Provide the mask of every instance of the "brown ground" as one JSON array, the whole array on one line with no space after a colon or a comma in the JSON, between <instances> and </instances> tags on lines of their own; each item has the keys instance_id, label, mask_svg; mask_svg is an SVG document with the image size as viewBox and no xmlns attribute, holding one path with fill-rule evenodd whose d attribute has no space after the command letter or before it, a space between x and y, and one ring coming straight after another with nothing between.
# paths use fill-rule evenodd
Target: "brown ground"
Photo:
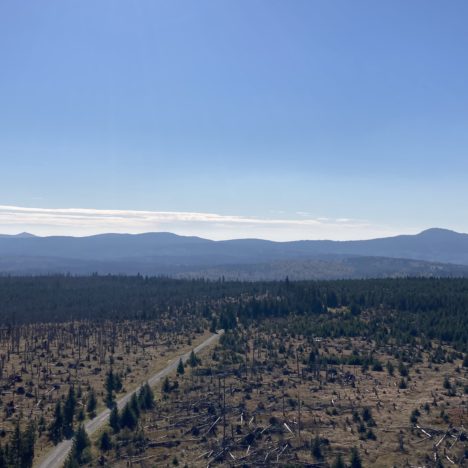
<instances>
[{"instance_id":1,"label":"brown ground","mask_svg":"<svg viewBox=\"0 0 468 468\"><path fill-rule=\"evenodd\" d=\"M78 393L78 407L85 409L89 389L94 388L98 402L98 412L104 408L104 387L105 377L112 364L113 372L122 375L123 388L118 397L138 386L150 376L166 366L169 361L183 352L187 352L210 335L205 330L187 329L185 333L176 332L177 327L169 317L160 321L106 322L87 322L59 324L38 324L0 330L1 390L0 433L6 443L17 418L24 429L29 420L34 419L41 434L36 443L36 460L52 446L47 435L47 429L52 419L54 407L58 399L64 399L72 384Z\"/></svg>"},{"instance_id":2,"label":"brown ground","mask_svg":"<svg viewBox=\"0 0 468 468\"><path fill-rule=\"evenodd\" d=\"M444 466L464 466L468 417L466 396L467 372L460 359L437 363L430 362L433 354L418 348L406 349L408 360L422 361L411 364L406 390L398 388L402 377L391 349L377 349L375 343L359 339L324 339L311 344L303 337L271 336L258 329L252 329L245 333L248 340L247 352L235 354L220 347L202 357L202 366L178 378L180 388L164 395L158 392L157 409L143 416L139 433L117 435L113 442L120 448L105 455L108 466L123 467L127 466L154 467L179 465L192 467L219 466L330 466L340 453L348 463L351 447L357 447L365 467L435 466L436 460ZM311 346L317 346L322 357L350 355L353 347L363 355L371 354L384 365L382 371L364 370L360 366L336 365L310 370L307 361ZM314 456L311 449L317 437L320 441L321 458ZM389 360L394 364L394 375L389 375L385 365ZM421 413L416 422L409 420L414 409ZM445 375L449 378L451 390L443 387ZM371 420L365 421L364 408L370 409ZM444 347L448 361L452 351ZM99 454L95 451L95 466Z\"/></svg>"}]
</instances>

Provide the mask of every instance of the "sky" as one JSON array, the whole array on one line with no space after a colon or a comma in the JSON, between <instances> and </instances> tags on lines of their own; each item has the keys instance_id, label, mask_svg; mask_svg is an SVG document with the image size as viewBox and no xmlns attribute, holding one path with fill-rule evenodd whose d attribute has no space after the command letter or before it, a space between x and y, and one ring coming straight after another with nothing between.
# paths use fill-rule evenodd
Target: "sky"
<instances>
[{"instance_id":1,"label":"sky","mask_svg":"<svg viewBox=\"0 0 468 468\"><path fill-rule=\"evenodd\" d=\"M104 232L167 231L210 238L259 237L277 240L310 239L357 239L416 232L434 226L468 232L468 27L468 3L464 0L443 1L303 0L43 0L1 0L0 5L0 233L28 231L40 235L60 234L83 235Z\"/></svg>"}]
</instances>

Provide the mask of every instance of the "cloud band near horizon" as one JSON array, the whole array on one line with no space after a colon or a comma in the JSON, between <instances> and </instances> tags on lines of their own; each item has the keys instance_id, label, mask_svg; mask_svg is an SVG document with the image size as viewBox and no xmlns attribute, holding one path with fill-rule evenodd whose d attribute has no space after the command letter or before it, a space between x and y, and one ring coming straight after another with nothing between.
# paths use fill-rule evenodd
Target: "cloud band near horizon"
<instances>
[{"instance_id":1,"label":"cloud band near horizon","mask_svg":"<svg viewBox=\"0 0 468 468\"><path fill-rule=\"evenodd\" d=\"M0 234L14 234L25 231L41 236L56 235L64 235L81 236L112 232L117 233L138 233L160 231L167 231L182 235L192 235L217 240L239 238L260 238L280 241L310 239L352 240L357 239L365 239L395 235L400 233L396 229L371 223L366 221L344 218L340 219L318 218L309 217L307 213L296 213L296 218L264 218L196 212L180 212L158 211L94 209L80 208L43 208L0 205ZM413 229L405 232L413 233L417 232Z\"/></svg>"}]
</instances>

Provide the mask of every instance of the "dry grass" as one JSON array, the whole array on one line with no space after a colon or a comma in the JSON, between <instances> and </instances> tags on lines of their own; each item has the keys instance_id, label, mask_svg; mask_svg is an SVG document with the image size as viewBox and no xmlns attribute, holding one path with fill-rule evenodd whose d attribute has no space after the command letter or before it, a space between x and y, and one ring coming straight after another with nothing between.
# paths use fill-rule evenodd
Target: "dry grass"
<instances>
[{"instance_id":1,"label":"dry grass","mask_svg":"<svg viewBox=\"0 0 468 468\"><path fill-rule=\"evenodd\" d=\"M98 412L104 408L104 387L105 377L110 368L122 376L123 388L117 398L138 386L153 374L167 366L168 361L193 348L210 334L204 330L188 329L182 332L171 318L167 317L159 321L81 322L58 324L35 324L0 330L1 380L1 401L3 410L0 414L0 431L5 440L18 419L23 427L34 418L40 431L36 446L36 461L53 446L48 438L47 429L52 419L56 402L65 398L70 386L74 386L78 396L78 408L85 410L90 388L94 389L98 402Z\"/></svg>"},{"instance_id":2,"label":"dry grass","mask_svg":"<svg viewBox=\"0 0 468 468\"><path fill-rule=\"evenodd\" d=\"M467 384L467 373L459 360L437 364L431 363L430 354L419 349L406 349L409 356L420 355L420 361L411 365L406 389L398 388L401 378L395 358L389 349L377 349L375 343L358 339L321 340L317 343L321 356L337 357L349 354L354 347L364 355L371 354L382 363L393 362L396 371L391 376L384 367L383 371L364 370L359 366L339 365L324 367L314 375L305 364L311 348L308 341L301 337L269 336L253 328L248 333L248 353L236 356L239 361L247 360L247 366L242 362L229 363L233 354L220 348L203 357L203 368L179 378L179 389L167 395L160 394L157 409L144 417L138 443L128 443L135 434L118 435L119 450L106 455L109 466L124 467L130 461L141 467L172 466L176 461L181 466L274 466L297 465L330 466L340 452L347 461L352 447L358 447L364 467L434 466L436 456L444 465L452 466L449 459L462 466L466 442L456 438L460 428L468 423L468 416L464 389ZM316 437L320 439L321 458L314 456L312 448ZM449 377L453 389L451 393L443 385L445 375ZM414 409L420 412L417 422L409 420ZM372 420L365 421L364 409L370 410ZM286 352L278 352L282 344Z\"/></svg>"}]
</instances>

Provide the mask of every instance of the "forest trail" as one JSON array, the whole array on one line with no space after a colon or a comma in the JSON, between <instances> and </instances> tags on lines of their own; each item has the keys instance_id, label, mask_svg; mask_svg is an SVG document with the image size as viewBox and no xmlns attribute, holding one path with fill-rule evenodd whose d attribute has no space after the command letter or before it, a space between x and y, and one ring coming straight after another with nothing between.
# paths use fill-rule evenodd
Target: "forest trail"
<instances>
[{"instance_id":1,"label":"forest trail","mask_svg":"<svg viewBox=\"0 0 468 468\"><path fill-rule=\"evenodd\" d=\"M73 440L65 440L60 443L50 450L51 451L35 464L35 468L61 468L72 446ZM192 349L184 354L171 360L167 367L153 375L147 381L151 387L156 386L164 378L176 370L180 358L185 362L188 360ZM110 410L106 409L100 413L93 419L89 421L85 424L85 428L89 436L105 425L108 421ZM217 333L212 335L198 346L193 349L196 354L200 352L209 346L218 341L221 336L225 331L220 329ZM120 411L131 398L133 394L138 392L141 387L145 382L142 382L140 386L134 390L128 393L117 401L117 405Z\"/></svg>"}]
</instances>

